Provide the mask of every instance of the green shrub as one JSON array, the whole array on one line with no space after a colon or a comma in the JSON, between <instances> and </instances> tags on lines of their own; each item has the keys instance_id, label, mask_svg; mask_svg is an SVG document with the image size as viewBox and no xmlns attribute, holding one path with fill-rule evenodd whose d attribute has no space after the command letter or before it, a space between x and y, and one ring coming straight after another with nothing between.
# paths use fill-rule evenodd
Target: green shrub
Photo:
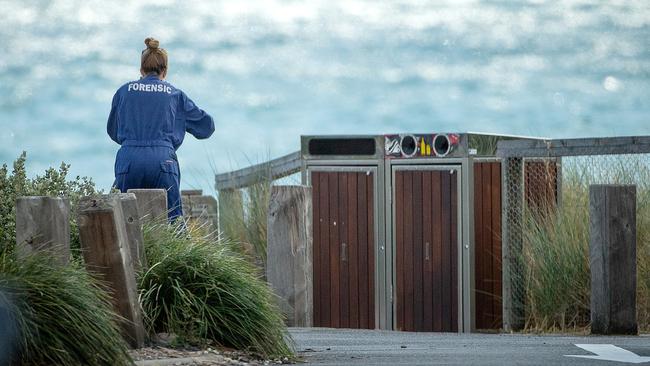
<instances>
[{"instance_id":1,"label":"green shrub","mask_svg":"<svg viewBox=\"0 0 650 366\"><path fill-rule=\"evenodd\" d=\"M114 320L115 316L107 295L78 262L74 261L68 266L56 265L56 260L43 253L36 253L18 261L6 252L0 256L0 308L9 309L9 313L15 321L14 326L6 323L1 326L18 330L17 350L19 355L13 360L15 365L130 365L132 362Z\"/></svg>"},{"instance_id":2,"label":"green shrub","mask_svg":"<svg viewBox=\"0 0 650 366\"><path fill-rule=\"evenodd\" d=\"M45 171L44 175L31 179L27 177L25 165L26 161L26 155L24 151L13 164L13 169L10 174L8 166L4 163L0 170L0 252L4 249L9 250L13 247L16 239L15 226L15 203L17 198L21 196L57 196L69 198L72 211L76 206L78 201L82 197L98 193L95 189L95 185L91 178L77 176L74 180L68 180L70 165L62 163L58 169L50 168ZM71 244L72 254L76 257L80 257L79 249L80 249L78 228L73 213L70 217L71 233Z\"/></svg>"},{"instance_id":3,"label":"green shrub","mask_svg":"<svg viewBox=\"0 0 650 366\"><path fill-rule=\"evenodd\" d=\"M195 236L177 227L164 225L160 226L146 226L144 230L146 255L150 268L139 276L140 297L145 317L145 322L150 332L162 332L173 333L190 342L214 341L223 346L254 352L266 357L290 356L293 352L288 344L288 335L281 315L275 304L271 289L258 277L258 270L240 256L230 251L228 243L214 242L208 237Z\"/></svg>"},{"instance_id":4,"label":"green shrub","mask_svg":"<svg viewBox=\"0 0 650 366\"><path fill-rule=\"evenodd\" d=\"M15 258L15 202L18 197L29 195L44 195L68 197L73 209L80 197L96 193L91 179L78 177L71 181L66 180L70 166L62 163L59 169L50 168L42 175L31 179L27 177L25 166L27 154L23 153L14 163L11 173L5 163L0 169L0 308L8 312L16 322L15 327L8 324L1 324L6 329L13 328L18 329L17 347L18 355L14 363L20 365L114 365L132 364L125 345L114 321L117 317L114 313L105 291L99 288L97 283L86 271L77 257L69 266L61 266L46 253L38 252L21 259ZM79 257L79 241L76 223L71 214L72 253Z\"/></svg>"}]
</instances>

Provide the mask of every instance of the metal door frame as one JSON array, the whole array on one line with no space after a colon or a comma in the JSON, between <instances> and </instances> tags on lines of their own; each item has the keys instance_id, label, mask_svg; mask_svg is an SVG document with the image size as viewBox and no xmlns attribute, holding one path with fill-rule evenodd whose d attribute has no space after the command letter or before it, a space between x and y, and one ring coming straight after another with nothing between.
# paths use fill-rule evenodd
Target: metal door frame
<instances>
[{"instance_id":1,"label":"metal door frame","mask_svg":"<svg viewBox=\"0 0 650 366\"><path fill-rule=\"evenodd\" d=\"M374 299L375 309L374 313L375 323L375 329L391 330L392 326L390 321L391 313L388 300L388 294L386 290L386 256L384 230L379 230L385 226L385 218L383 213L385 208L384 195L384 165L375 160L310 160L305 163L303 159L302 181L303 185L311 186L311 172L357 172L372 171L374 176L373 180L374 188L374 205L373 210L374 220L374 275Z\"/></svg>"},{"instance_id":2,"label":"metal door frame","mask_svg":"<svg viewBox=\"0 0 650 366\"><path fill-rule=\"evenodd\" d=\"M385 222L391 225L385 225L385 237L391 242L386 254L387 272L387 286L389 297L389 303L392 308L390 323L395 330L397 326L397 308L395 303L396 293L396 238L393 231L397 221L394 214L394 195L393 186L395 179L395 170L425 170L430 171L455 169L459 175L457 182L458 215L457 220L457 233L458 237L457 246L458 332L472 332L475 328L473 311L475 307L473 293L474 269L474 247L473 232L469 229L474 226L470 208L473 203L473 190L469 188L473 180L472 158L426 158L424 159L390 159L385 161L385 200L386 204L385 215Z\"/></svg>"}]
</instances>

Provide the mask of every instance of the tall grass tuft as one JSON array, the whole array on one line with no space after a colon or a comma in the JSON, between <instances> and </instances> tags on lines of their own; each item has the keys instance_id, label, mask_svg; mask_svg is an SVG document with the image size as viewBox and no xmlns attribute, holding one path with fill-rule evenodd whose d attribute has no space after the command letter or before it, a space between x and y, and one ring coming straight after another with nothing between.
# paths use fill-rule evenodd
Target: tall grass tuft
<instances>
[{"instance_id":1,"label":"tall grass tuft","mask_svg":"<svg viewBox=\"0 0 650 366\"><path fill-rule=\"evenodd\" d=\"M144 310L146 324L150 332L161 332L174 333L183 339L193 342L214 341L223 346L250 351L265 357L292 356L292 350L282 316L276 306L270 288L259 277L257 269L247 261L230 250L232 243L215 242L209 237L198 236L179 227L180 226L149 226L144 228L146 255L151 268L139 275L140 300Z\"/></svg>"},{"instance_id":2,"label":"tall grass tuft","mask_svg":"<svg viewBox=\"0 0 650 366\"><path fill-rule=\"evenodd\" d=\"M636 184L637 188L637 316L640 332L650 332L650 171L644 157L625 157L621 159L566 160L563 174L561 203L558 207L554 203L545 205L548 210L526 209L524 216L524 260L526 271L524 280L526 295L526 329L534 331L587 331L590 321L589 223L589 185L595 183Z\"/></svg>"},{"instance_id":3,"label":"tall grass tuft","mask_svg":"<svg viewBox=\"0 0 650 366\"><path fill-rule=\"evenodd\" d=\"M271 180L263 174L258 183L241 190L228 190L219 192L220 225L223 236L228 239L230 244L237 244L236 250L248 258L259 267L263 269L266 263L267 221L268 208L271 186Z\"/></svg>"},{"instance_id":4,"label":"tall grass tuft","mask_svg":"<svg viewBox=\"0 0 650 366\"><path fill-rule=\"evenodd\" d=\"M264 180L259 183L249 187L246 189L247 199L245 204L247 216L247 223L245 226L247 240L252 246L254 250L256 258L265 265L266 263L268 210L271 190L271 182L268 180Z\"/></svg>"},{"instance_id":5,"label":"tall grass tuft","mask_svg":"<svg viewBox=\"0 0 650 366\"><path fill-rule=\"evenodd\" d=\"M54 263L58 262L44 253L36 253L19 260L6 251L0 254L0 307L12 319L14 324L2 324L5 330L12 329L17 337L15 344L17 355L13 360L13 365L133 365L114 319L115 317L107 295L78 262L74 261L65 267Z\"/></svg>"},{"instance_id":6,"label":"tall grass tuft","mask_svg":"<svg viewBox=\"0 0 650 366\"><path fill-rule=\"evenodd\" d=\"M527 271L525 278L528 327L538 330L553 331L577 330L588 325L590 312L589 234L588 205L582 192L570 190L563 198L572 203L559 209L544 210L536 212L530 209L525 215L524 235L525 239L524 254Z\"/></svg>"}]
</instances>

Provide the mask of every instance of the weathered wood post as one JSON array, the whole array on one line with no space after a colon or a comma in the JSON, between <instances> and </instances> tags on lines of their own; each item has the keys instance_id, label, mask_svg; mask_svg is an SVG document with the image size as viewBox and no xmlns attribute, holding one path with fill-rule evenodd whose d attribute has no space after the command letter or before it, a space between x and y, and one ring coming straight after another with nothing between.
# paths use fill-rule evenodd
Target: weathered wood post
<instances>
[{"instance_id":1,"label":"weathered wood post","mask_svg":"<svg viewBox=\"0 0 650 366\"><path fill-rule=\"evenodd\" d=\"M524 174L524 163L521 157L505 158L502 164L502 174L504 178L502 200L503 198L502 227L502 298L503 326L505 331L514 331L523 329L525 321L525 312L524 301L525 297L524 278L523 244Z\"/></svg>"},{"instance_id":2,"label":"weathered wood post","mask_svg":"<svg viewBox=\"0 0 650 366\"><path fill-rule=\"evenodd\" d=\"M209 233L218 233L219 226L217 216L218 207L217 206L217 201L213 196L207 195L203 195L203 190L181 190L183 210L184 215L189 221L194 223Z\"/></svg>"},{"instance_id":3,"label":"weathered wood post","mask_svg":"<svg viewBox=\"0 0 650 366\"><path fill-rule=\"evenodd\" d=\"M303 186L273 186L271 190L268 216L267 237L267 261L266 272L268 281L280 300L280 307L287 317L289 326L312 327L312 241L312 209L311 188Z\"/></svg>"},{"instance_id":4,"label":"weathered wood post","mask_svg":"<svg viewBox=\"0 0 650 366\"><path fill-rule=\"evenodd\" d=\"M16 240L17 244L16 251L18 256L25 256L34 251L48 251L64 265L69 262L70 254L70 228L69 217L70 209L68 200L60 197L28 196L30 197L19 197L16 202Z\"/></svg>"},{"instance_id":5,"label":"weathered wood post","mask_svg":"<svg viewBox=\"0 0 650 366\"><path fill-rule=\"evenodd\" d=\"M130 251L128 243L128 235L123 212L121 198L117 195L102 195L104 196L86 197L80 201L78 211L78 222L82 251L87 269L98 276L107 285L107 289L112 295L113 306L118 314L124 319L120 321L123 335L132 347L137 348L144 346L145 334L140 306L138 300L135 275L130 256Z\"/></svg>"},{"instance_id":6,"label":"weathered wood post","mask_svg":"<svg viewBox=\"0 0 650 366\"><path fill-rule=\"evenodd\" d=\"M130 189L126 192L132 193L136 196L141 223L166 223L168 215L167 194L166 190L162 189Z\"/></svg>"},{"instance_id":7,"label":"weathered wood post","mask_svg":"<svg viewBox=\"0 0 650 366\"><path fill-rule=\"evenodd\" d=\"M591 334L637 334L636 303L636 185L591 185L589 193L590 235L591 306Z\"/></svg>"},{"instance_id":8,"label":"weathered wood post","mask_svg":"<svg viewBox=\"0 0 650 366\"><path fill-rule=\"evenodd\" d=\"M147 267L145 254L141 220L138 208L138 203L136 197L133 193L122 193L118 195L123 213L125 226L127 235L127 240L130 251L130 256L133 267L136 272L143 267Z\"/></svg>"}]
</instances>

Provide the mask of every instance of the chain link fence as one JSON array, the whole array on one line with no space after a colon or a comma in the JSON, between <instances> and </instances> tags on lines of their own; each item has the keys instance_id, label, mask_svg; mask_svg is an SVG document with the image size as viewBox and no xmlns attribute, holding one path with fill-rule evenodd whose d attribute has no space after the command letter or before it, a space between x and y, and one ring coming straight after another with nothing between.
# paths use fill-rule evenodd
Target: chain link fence
<instances>
[{"instance_id":1,"label":"chain link fence","mask_svg":"<svg viewBox=\"0 0 650 366\"><path fill-rule=\"evenodd\" d=\"M637 305L639 328L646 331L650 330L650 137L645 137L557 140L516 140L499 142L497 155L503 158L502 170L503 186L503 287L504 329L509 330L558 330L585 329L590 321L589 222L589 186L593 184L634 184L637 190Z\"/></svg>"}]
</instances>

